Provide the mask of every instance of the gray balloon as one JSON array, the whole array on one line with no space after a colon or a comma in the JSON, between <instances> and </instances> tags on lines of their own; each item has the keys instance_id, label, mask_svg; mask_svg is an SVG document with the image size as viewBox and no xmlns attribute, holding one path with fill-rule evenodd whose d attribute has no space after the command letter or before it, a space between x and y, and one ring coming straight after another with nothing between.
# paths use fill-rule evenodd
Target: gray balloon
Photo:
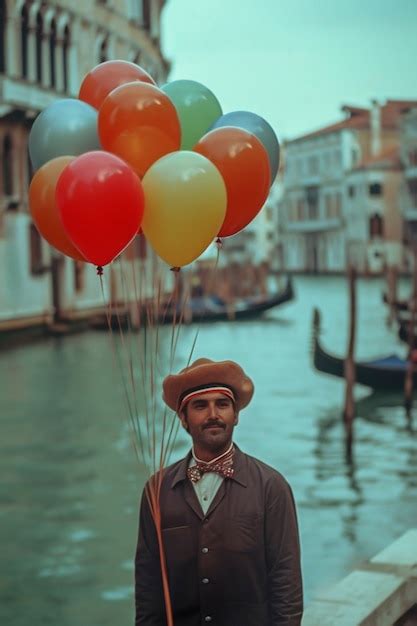
<instances>
[{"instance_id":1,"label":"gray balloon","mask_svg":"<svg viewBox=\"0 0 417 626\"><path fill-rule=\"evenodd\" d=\"M276 134L268 122L260 116L251 112L243 111L235 111L223 115L217 119L215 123L211 126L211 130L222 127L230 126L242 128L256 136L264 146L268 154L271 173L271 185L274 180L278 171L280 155L280 146Z\"/></svg>"},{"instance_id":2,"label":"gray balloon","mask_svg":"<svg viewBox=\"0 0 417 626\"><path fill-rule=\"evenodd\" d=\"M33 167L37 169L50 160L57 157L66 155L77 156L83 153L101 148L97 128L97 121L98 113L93 107L82 101L75 99L65 99L54 102L50 105L38 116L33 124L29 137L29 152Z\"/></svg>"}]
</instances>

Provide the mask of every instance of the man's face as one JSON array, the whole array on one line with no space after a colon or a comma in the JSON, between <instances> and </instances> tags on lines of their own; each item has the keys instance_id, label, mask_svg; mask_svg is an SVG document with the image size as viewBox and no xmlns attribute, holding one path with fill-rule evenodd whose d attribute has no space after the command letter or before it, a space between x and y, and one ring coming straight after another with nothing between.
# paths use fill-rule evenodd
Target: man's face
<instances>
[{"instance_id":1,"label":"man's face","mask_svg":"<svg viewBox=\"0 0 417 626\"><path fill-rule=\"evenodd\" d=\"M198 450L206 452L221 453L231 442L234 428L238 421L238 416L233 402L230 398L219 392L208 392L194 396L188 403L185 411L182 411L180 416L182 424L191 435L196 453L198 457Z\"/></svg>"}]
</instances>

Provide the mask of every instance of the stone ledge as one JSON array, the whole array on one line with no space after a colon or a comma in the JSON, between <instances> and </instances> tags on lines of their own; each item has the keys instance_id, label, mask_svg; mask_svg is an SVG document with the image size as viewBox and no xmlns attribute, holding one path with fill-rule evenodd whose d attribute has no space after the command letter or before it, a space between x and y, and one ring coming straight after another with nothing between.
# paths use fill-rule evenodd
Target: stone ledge
<instances>
[{"instance_id":1,"label":"stone ledge","mask_svg":"<svg viewBox=\"0 0 417 626\"><path fill-rule=\"evenodd\" d=\"M399 619L415 604L417 596L417 529L411 529L369 561L327 591L322 591L306 609L302 622L303 626L391 626Z\"/></svg>"}]
</instances>

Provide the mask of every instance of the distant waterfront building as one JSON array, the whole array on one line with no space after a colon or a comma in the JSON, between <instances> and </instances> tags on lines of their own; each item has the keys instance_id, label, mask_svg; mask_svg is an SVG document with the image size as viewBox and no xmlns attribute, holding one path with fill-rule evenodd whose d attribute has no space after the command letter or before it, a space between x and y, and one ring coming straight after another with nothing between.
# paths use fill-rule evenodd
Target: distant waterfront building
<instances>
[{"instance_id":1,"label":"distant waterfront building","mask_svg":"<svg viewBox=\"0 0 417 626\"><path fill-rule=\"evenodd\" d=\"M102 310L103 300L95 274L91 267L75 262L52 250L39 235L28 214L28 187L33 173L27 149L28 136L34 119L46 106L58 99L77 96L80 83L87 72L98 63L113 59L124 59L137 63L149 72L158 83L166 82L169 66L160 48L160 16L165 0L87 0L83 2L22 0L0 0L0 300L0 329L46 323L64 318L93 313L94 308ZM128 254L140 262L148 257L146 244L139 240ZM113 300L122 298L117 266L112 272L111 295ZM148 291L153 288L149 282Z\"/></svg>"},{"instance_id":2,"label":"distant waterfront building","mask_svg":"<svg viewBox=\"0 0 417 626\"><path fill-rule=\"evenodd\" d=\"M400 193L400 206L404 222L404 233L406 242L411 246L415 246L417 242L417 106L402 117L400 158L404 171L404 176L402 182Z\"/></svg>"},{"instance_id":3,"label":"distant waterfront building","mask_svg":"<svg viewBox=\"0 0 417 626\"><path fill-rule=\"evenodd\" d=\"M413 107L417 106L417 101L388 101L384 104L373 102L370 109L347 106L342 107L347 119L285 143L285 166L283 178L283 193L280 205L280 242L282 247L283 269L305 272L343 272L350 262L355 264L359 271L367 273L380 272L387 264L401 265L403 261L402 242L402 217L399 208L399 197L403 174L400 159L400 132L402 116Z\"/></svg>"}]
</instances>

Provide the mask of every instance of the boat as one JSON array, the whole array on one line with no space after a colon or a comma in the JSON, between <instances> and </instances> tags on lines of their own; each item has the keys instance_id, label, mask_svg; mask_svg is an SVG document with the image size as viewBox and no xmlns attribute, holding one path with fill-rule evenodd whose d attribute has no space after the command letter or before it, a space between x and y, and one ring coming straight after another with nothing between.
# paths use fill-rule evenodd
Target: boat
<instances>
[{"instance_id":1,"label":"boat","mask_svg":"<svg viewBox=\"0 0 417 626\"><path fill-rule=\"evenodd\" d=\"M370 387L376 390L389 391L400 391L404 389L405 375L409 364L408 360L400 358L395 354L390 354L385 356L365 361L356 361L355 366L357 383ZM340 378L344 378L344 365L345 359L331 354L324 349L320 343L321 319L321 315L318 309L314 309L313 320L313 361L314 365L317 370ZM413 384L417 387L417 365L413 373Z\"/></svg>"},{"instance_id":2,"label":"boat","mask_svg":"<svg viewBox=\"0 0 417 626\"><path fill-rule=\"evenodd\" d=\"M410 340L409 334L410 330L411 314L407 311L403 311L401 312L397 311L397 315L396 317L398 325L398 338L404 343L408 345ZM417 315L416 313L413 334L413 340L412 347L413 349L417 348Z\"/></svg>"},{"instance_id":3,"label":"boat","mask_svg":"<svg viewBox=\"0 0 417 626\"><path fill-rule=\"evenodd\" d=\"M293 300L295 295L291 277L288 275L285 287L277 293L266 297L258 296L236 300L232 303L228 303L216 296L203 296L190 298L185 307L177 307L175 318L177 322L181 316L188 322L194 322L201 323L206 322L229 321L237 321L255 319L260 317L267 311L282 305ZM172 323L174 319L174 310L172 309L165 312L161 312L159 322L162 323Z\"/></svg>"},{"instance_id":4,"label":"boat","mask_svg":"<svg viewBox=\"0 0 417 626\"><path fill-rule=\"evenodd\" d=\"M397 311L408 311L410 302L411 301L403 299L405 300L394 300L391 304L392 307ZM382 298L384 303L388 305L389 304L388 295L384 292Z\"/></svg>"},{"instance_id":5,"label":"boat","mask_svg":"<svg viewBox=\"0 0 417 626\"><path fill-rule=\"evenodd\" d=\"M239 321L255 319L261 317L266 312L293 300L295 295L292 279L288 275L285 287L275 294L266 297L258 296L236 300L229 304L217 296L200 296L190 298L185 306L178 304L176 308L161 304L157 315L151 304L149 314L145 305L140 315L142 320L149 320L152 325L157 324L185 323L201 323L225 321ZM121 310L117 314L111 313L111 328L128 328L130 324L127 310ZM108 318L103 314L94 318L91 323L92 327L98 330L108 329Z\"/></svg>"}]
</instances>

